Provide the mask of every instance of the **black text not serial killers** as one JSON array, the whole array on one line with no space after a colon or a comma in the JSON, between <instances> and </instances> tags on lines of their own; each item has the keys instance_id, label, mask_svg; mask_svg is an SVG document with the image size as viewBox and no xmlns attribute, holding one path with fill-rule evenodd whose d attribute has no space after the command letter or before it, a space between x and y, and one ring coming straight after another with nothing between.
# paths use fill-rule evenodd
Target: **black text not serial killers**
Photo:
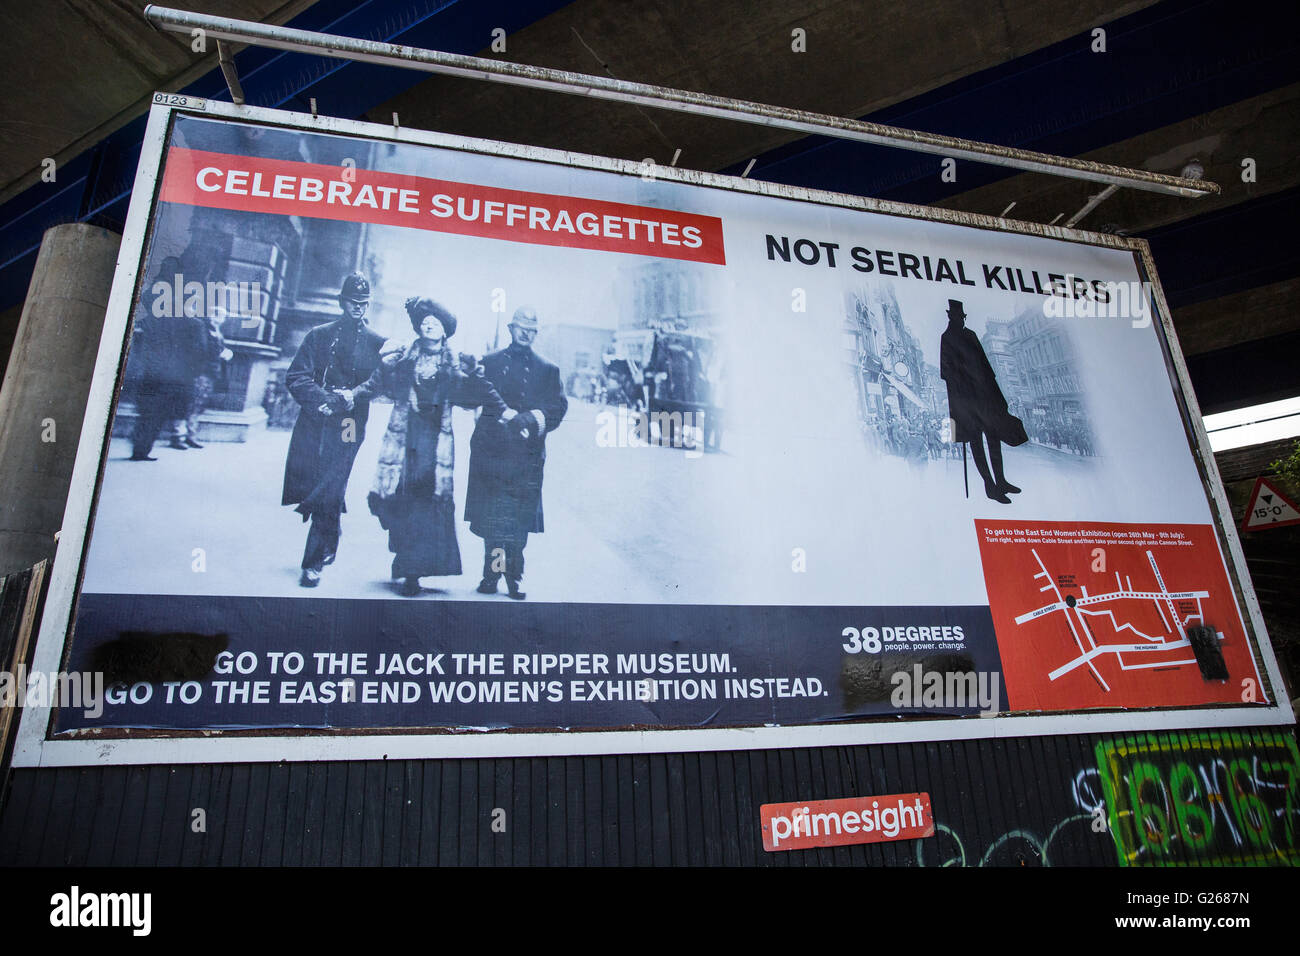
<instances>
[{"instance_id":1,"label":"black text not serial killers","mask_svg":"<svg viewBox=\"0 0 1300 956\"><path fill-rule=\"evenodd\" d=\"M973 279L963 260L854 246L848 250L848 263L856 272L976 287L981 278L985 288L1107 303L1110 299L1112 283L1096 279L1090 280L1074 275L1049 273L1042 275L1036 270L1004 265L980 264ZM803 238L792 240L788 237L766 234L767 259L812 266L839 267L844 258L840 253L840 244Z\"/></svg>"}]
</instances>

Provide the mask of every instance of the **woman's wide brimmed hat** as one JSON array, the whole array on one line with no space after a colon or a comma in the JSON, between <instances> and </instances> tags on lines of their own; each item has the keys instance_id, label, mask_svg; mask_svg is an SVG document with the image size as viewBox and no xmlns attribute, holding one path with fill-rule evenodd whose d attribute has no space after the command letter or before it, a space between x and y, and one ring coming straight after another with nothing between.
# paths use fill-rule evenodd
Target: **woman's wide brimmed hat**
<instances>
[{"instance_id":1,"label":"woman's wide brimmed hat","mask_svg":"<svg viewBox=\"0 0 1300 956\"><path fill-rule=\"evenodd\" d=\"M406 300L405 307L414 330L419 333L422 320L431 315L437 318L443 326L444 334L448 339L453 335L457 327L457 320L444 306L428 298L420 297L413 297Z\"/></svg>"}]
</instances>

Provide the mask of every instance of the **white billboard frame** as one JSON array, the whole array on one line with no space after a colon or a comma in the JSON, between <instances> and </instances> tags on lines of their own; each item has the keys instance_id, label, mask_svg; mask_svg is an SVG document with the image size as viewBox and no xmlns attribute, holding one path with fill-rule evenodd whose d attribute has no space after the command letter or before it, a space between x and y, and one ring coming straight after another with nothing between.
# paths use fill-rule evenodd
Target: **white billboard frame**
<instances>
[{"instance_id":1,"label":"white billboard frame","mask_svg":"<svg viewBox=\"0 0 1300 956\"><path fill-rule=\"evenodd\" d=\"M656 165L652 175L665 181L1127 251L1133 254L1140 278L1152 288L1162 350L1228 567L1237 604L1268 676L1274 703L1244 708L1238 706L899 721L875 718L831 724L693 729L527 732L512 730L474 731L291 730L106 732L95 729L48 740L55 713L50 706L24 708L12 759L15 767L384 759L475 758L679 752L839 746L1071 734L1119 733L1282 725L1296 721L1246 567L1244 555L1147 241ZM175 115L203 116L297 130L419 145L636 176L647 174L645 163L378 124L226 103L159 92L153 98L87 404L59 544L31 668L42 673L59 671L67 647L88 544L88 524L97 499L109 437L110 417L126 355L126 345L170 128Z\"/></svg>"}]
</instances>

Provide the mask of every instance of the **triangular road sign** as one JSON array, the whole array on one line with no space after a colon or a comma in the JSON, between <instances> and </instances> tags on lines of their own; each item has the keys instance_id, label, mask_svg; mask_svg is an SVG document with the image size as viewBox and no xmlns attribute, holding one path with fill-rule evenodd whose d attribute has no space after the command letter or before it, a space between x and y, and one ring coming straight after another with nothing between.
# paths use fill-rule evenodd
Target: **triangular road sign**
<instances>
[{"instance_id":1,"label":"triangular road sign","mask_svg":"<svg viewBox=\"0 0 1300 956\"><path fill-rule=\"evenodd\" d=\"M1264 477L1260 475L1250 496L1242 526L1244 531L1255 531L1291 525L1300 524L1300 509L1286 497Z\"/></svg>"}]
</instances>

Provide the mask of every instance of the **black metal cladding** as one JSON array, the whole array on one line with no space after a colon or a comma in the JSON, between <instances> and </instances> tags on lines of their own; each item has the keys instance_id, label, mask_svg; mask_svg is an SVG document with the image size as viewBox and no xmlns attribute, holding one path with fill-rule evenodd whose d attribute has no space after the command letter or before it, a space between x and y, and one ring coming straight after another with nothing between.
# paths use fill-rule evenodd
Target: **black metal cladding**
<instances>
[{"instance_id":1,"label":"black metal cladding","mask_svg":"<svg viewBox=\"0 0 1300 956\"><path fill-rule=\"evenodd\" d=\"M1238 790L1222 802L1214 839L1197 848L1198 824L1191 819L1191 841L1179 837L1175 808L1165 806L1166 832L1150 836L1161 850L1143 849L1132 826L1132 800L1155 799L1120 782L1111 807L1098 757L1127 735L1088 735L761 751L540 758L21 769L11 771L0 817L0 863L43 866L634 865L786 866L879 865L1117 865L1126 846L1130 861L1194 865L1243 861L1282 863L1297 861L1294 800L1251 804L1253 779L1267 785L1253 760L1294 755L1294 728L1138 734L1144 767L1228 765L1234 752L1252 755L1237 770ZM764 851L759 826L760 804L918 791L930 793L937 829L933 837L917 841L771 853ZM1125 833L1118 838L1091 807L1104 799ZM1265 810L1267 840L1245 833L1254 808ZM205 811L206 833L191 829L195 808ZM1239 802L1246 817L1229 817Z\"/></svg>"}]
</instances>

